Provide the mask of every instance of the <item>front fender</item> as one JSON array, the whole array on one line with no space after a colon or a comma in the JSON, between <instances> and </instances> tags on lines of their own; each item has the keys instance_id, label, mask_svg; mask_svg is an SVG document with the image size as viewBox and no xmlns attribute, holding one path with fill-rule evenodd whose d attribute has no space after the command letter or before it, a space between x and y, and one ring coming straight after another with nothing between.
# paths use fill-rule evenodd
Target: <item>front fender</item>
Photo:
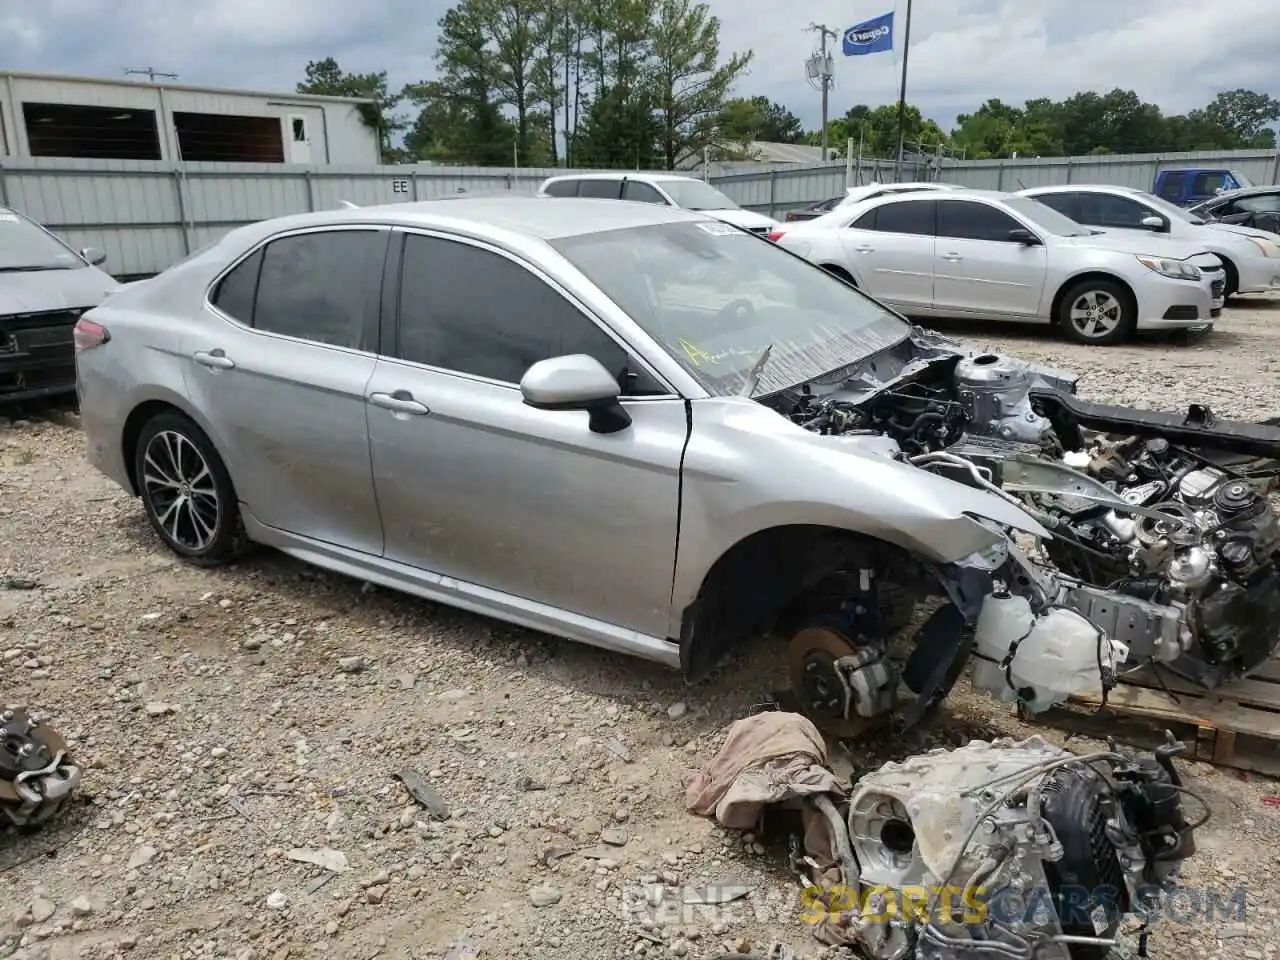
<instances>
[{"instance_id":1,"label":"front fender","mask_svg":"<svg viewBox=\"0 0 1280 960\"><path fill-rule=\"evenodd\" d=\"M693 428L683 467L683 503L672 609L677 622L684 608L696 598L707 572L727 550L750 535L775 527L810 525L846 530L890 543L920 557L939 563L955 562L992 545L1000 536L974 518L984 518L1044 539L1052 536L1033 517L1003 498L889 458L880 444L861 438L822 437L803 430L759 404L739 399L713 399L694 402Z\"/></svg>"}]
</instances>

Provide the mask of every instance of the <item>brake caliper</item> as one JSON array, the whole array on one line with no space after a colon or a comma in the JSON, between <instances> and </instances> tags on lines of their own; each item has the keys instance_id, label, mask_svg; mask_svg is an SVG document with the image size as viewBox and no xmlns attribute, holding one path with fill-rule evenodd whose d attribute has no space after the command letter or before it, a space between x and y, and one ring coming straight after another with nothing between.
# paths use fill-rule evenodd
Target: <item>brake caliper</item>
<instances>
[{"instance_id":1,"label":"brake caliper","mask_svg":"<svg viewBox=\"0 0 1280 960\"><path fill-rule=\"evenodd\" d=\"M0 709L0 826L11 824L18 827L30 827L44 823L56 815L81 779L81 768L69 761L67 744L56 731L39 723L25 711L18 709Z\"/></svg>"}]
</instances>

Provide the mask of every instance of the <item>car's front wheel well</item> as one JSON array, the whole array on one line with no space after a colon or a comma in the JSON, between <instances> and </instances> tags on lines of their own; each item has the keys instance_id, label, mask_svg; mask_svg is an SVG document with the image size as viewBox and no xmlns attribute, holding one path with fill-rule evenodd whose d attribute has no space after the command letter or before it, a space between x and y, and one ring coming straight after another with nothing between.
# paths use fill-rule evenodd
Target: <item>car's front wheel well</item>
<instances>
[{"instance_id":1,"label":"car's front wheel well","mask_svg":"<svg viewBox=\"0 0 1280 960\"><path fill-rule=\"evenodd\" d=\"M1234 296L1239 290L1240 283L1239 274L1239 270L1232 260L1221 254L1217 254L1222 264L1224 273L1224 298Z\"/></svg>"},{"instance_id":2,"label":"car's front wheel well","mask_svg":"<svg viewBox=\"0 0 1280 960\"><path fill-rule=\"evenodd\" d=\"M796 602L837 573L869 568L897 582L899 578L915 583L917 565L903 548L849 530L813 525L791 525L769 528L747 536L724 552L706 574L696 599L683 613L681 629L681 665L686 678L693 682L706 676L725 653L737 644L772 630L794 610Z\"/></svg>"},{"instance_id":3,"label":"car's front wheel well","mask_svg":"<svg viewBox=\"0 0 1280 960\"><path fill-rule=\"evenodd\" d=\"M185 415L179 408L172 404L161 400L149 400L140 404L131 411L127 418L122 432L121 443L123 457L129 480L131 492L136 496L140 495L140 486L136 471L136 452L139 441L146 424L162 413L170 412Z\"/></svg>"}]
</instances>

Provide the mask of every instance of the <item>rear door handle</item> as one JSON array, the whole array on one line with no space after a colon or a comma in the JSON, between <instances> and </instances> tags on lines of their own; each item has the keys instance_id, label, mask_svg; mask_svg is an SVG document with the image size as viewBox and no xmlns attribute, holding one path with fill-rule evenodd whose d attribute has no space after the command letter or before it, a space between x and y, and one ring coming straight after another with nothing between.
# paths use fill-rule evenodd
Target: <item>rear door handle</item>
<instances>
[{"instance_id":1,"label":"rear door handle","mask_svg":"<svg viewBox=\"0 0 1280 960\"><path fill-rule=\"evenodd\" d=\"M371 393L368 401L375 406L397 413L420 416L429 414L429 408L424 404L414 399L411 393L405 390L399 390L392 393Z\"/></svg>"},{"instance_id":2,"label":"rear door handle","mask_svg":"<svg viewBox=\"0 0 1280 960\"><path fill-rule=\"evenodd\" d=\"M193 360L202 365L214 369L231 369L236 366L235 362L225 355L221 348L210 351L198 351L193 354Z\"/></svg>"},{"instance_id":3,"label":"rear door handle","mask_svg":"<svg viewBox=\"0 0 1280 960\"><path fill-rule=\"evenodd\" d=\"M962 256L956 253L943 254L942 259L951 262L958 262L963 260Z\"/></svg>"},{"instance_id":4,"label":"rear door handle","mask_svg":"<svg viewBox=\"0 0 1280 960\"><path fill-rule=\"evenodd\" d=\"M855 248L855 252L863 254L868 254L874 252L874 248L867 246L859 246Z\"/></svg>"}]
</instances>

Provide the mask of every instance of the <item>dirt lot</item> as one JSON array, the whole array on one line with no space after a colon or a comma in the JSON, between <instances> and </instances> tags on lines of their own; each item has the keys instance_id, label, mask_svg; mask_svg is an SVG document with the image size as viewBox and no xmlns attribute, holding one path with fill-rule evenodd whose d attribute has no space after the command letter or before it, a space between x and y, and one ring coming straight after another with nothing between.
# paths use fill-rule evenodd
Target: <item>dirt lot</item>
<instances>
[{"instance_id":1,"label":"dirt lot","mask_svg":"<svg viewBox=\"0 0 1280 960\"><path fill-rule=\"evenodd\" d=\"M760 649L710 683L692 689L659 668L384 592L267 553L233 569L205 572L179 564L154 540L138 505L85 465L74 414L51 414L0 426L0 574L37 580L37 590L0 589L0 702L34 704L68 735L89 769L79 802L57 825L32 837L0 836L0 957L442 957L461 944L494 958L712 957L726 949L765 949L780 941L802 958L823 955L800 918L799 896L780 847L743 842L684 812L682 777L714 752L725 726L769 693L775 653ZM1251 300L1229 311L1209 339L1189 347L1160 341L1115 349L1075 348L1039 332L952 328L966 340L1084 371L1083 394L1173 409L1206 400L1222 415L1253 419L1280 413L1280 300ZM1266 780L1191 764L1191 784L1214 809L1185 882L1223 897L1247 887L1247 916L1241 921L1169 925L1152 936L1152 955L1260 959L1280 956L1276 894L1280 889L1280 809L1263 801L1280 789ZM720 910L646 928L624 914L623 891L647 874L677 886L732 880L751 887L751 897ZM872 740L853 760L860 767L971 736L1029 732L989 700L962 691L916 745ZM430 779L452 810L438 822L413 805L393 774L408 766ZM286 856L292 848L340 850L350 869L334 875Z\"/></svg>"}]
</instances>

